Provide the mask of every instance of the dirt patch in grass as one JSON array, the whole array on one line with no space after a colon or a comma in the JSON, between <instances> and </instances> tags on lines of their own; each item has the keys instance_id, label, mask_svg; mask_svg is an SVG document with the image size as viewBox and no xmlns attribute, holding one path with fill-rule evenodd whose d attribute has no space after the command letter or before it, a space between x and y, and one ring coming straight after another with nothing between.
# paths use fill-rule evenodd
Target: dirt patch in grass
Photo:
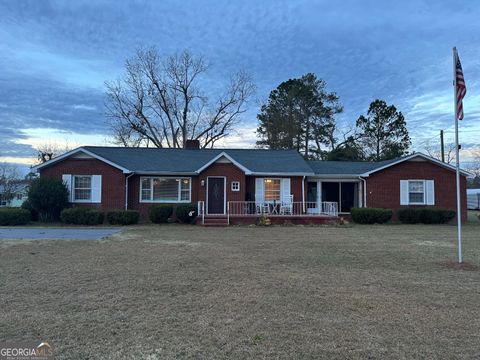
<instances>
[{"instance_id":1,"label":"dirt patch in grass","mask_svg":"<svg viewBox=\"0 0 480 360\"><path fill-rule=\"evenodd\" d=\"M479 357L480 323L478 308L480 301L480 276L478 271L452 271L438 264L455 260L455 249L443 246L418 246L418 242L455 243L456 229L452 226L400 225L333 227L249 227L205 228L193 226L163 225L132 227L103 241L40 241L10 245L0 250L0 339L41 339L53 345L58 359L268 359L272 358L339 359L470 359ZM465 260L476 266L480 265L480 246L477 226L464 226Z\"/></svg>"},{"instance_id":2,"label":"dirt patch in grass","mask_svg":"<svg viewBox=\"0 0 480 360\"><path fill-rule=\"evenodd\" d=\"M437 241L420 241L416 242L417 245L426 246L445 247L454 248L455 246L455 244L447 242Z\"/></svg>"},{"instance_id":3,"label":"dirt patch in grass","mask_svg":"<svg viewBox=\"0 0 480 360\"><path fill-rule=\"evenodd\" d=\"M444 261L446 262L441 262L438 264L445 268L458 270L473 271L480 271L480 266L478 265L473 264L469 262L464 262L460 263L452 261Z\"/></svg>"}]
</instances>

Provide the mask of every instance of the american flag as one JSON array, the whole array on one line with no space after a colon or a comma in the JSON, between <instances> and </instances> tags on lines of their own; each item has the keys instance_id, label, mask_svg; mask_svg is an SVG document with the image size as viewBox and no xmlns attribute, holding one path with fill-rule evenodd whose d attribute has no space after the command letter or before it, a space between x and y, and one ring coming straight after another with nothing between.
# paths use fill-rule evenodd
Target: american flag
<instances>
[{"instance_id":1,"label":"american flag","mask_svg":"<svg viewBox=\"0 0 480 360\"><path fill-rule=\"evenodd\" d=\"M456 52L456 61L455 88L457 104L456 115L457 113L457 119L462 120L464 116L463 107L463 99L466 94L466 89L464 77L461 64L458 54Z\"/></svg>"}]
</instances>

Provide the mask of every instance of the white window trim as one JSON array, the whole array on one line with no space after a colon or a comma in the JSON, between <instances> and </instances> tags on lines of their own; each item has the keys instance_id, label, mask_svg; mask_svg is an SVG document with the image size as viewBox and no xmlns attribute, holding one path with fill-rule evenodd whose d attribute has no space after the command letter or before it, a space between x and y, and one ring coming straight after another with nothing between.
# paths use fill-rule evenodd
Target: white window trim
<instances>
[{"instance_id":1,"label":"white window trim","mask_svg":"<svg viewBox=\"0 0 480 360\"><path fill-rule=\"evenodd\" d=\"M232 181L231 184L231 191L234 192L239 192L240 190L240 181ZM234 185L237 185L235 188Z\"/></svg>"},{"instance_id":2,"label":"white window trim","mask_svg":"<svg viewBox=\"0 0 480 360\"><path fill-rule=\"evenodd\" d=\"M426 205L426 180L422 179L409 179L408 182L408 205ZM423 202L410 202L410 188L409 186L410 182L422 182L423 184ZM419 192L412 192L415 193L421 193Z\"/></svg>"},{"instance_id":3,"label":"white window trim","mask_svg":"<svg viewBox=\"0 0 480 360\"><path fill-rule=\"evenodd\" d=\"M141 176L139 183L139 202L142 203L191 203L192 193L192 177L176 177L154 176ZM153 179L180 179L179 183L177 200L153 200ZM181 179L189 179L189 200L181 200ZM150 179L150 200L142 200L142 183L144 179Z\"/></svg>"},{"instance_id":4,"label":"white window trim","mask_svg":"<svg viewBox=\"0 0 480 360\"><path fill-rule=\"evenodd\" d=\"M92 203L93 190L92 185L93 179L93 175L80 175L74 174L76 175L72 175L72 183L71 187L72 187L71 191L72 191L71 197L72 199L71 203ZM86 199L75 199L76 193L75 195L76 190L75 183L75 178L77 178L78 177L89 177L90 179L90 198ZM88 189L86 188L79 188L82 189Z\"/></svg>"}]
</instances>

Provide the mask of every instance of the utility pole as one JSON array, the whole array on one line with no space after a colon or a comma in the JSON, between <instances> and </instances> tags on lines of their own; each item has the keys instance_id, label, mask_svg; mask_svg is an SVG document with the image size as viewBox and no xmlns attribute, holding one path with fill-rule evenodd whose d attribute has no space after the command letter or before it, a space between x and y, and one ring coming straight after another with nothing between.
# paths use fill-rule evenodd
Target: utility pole
<instances>
[{"instance_id":1,"label":"utility pole","mask_svg":"<svg viewBox=\"0 0 480 360\"><path fill-rule=\"evenodd\" d=\"M444 162L445 162L445 158L444 143L444 131L442 130L440 130L440 134L441 150L441 161Z\"/></svg>"}]
</instances>

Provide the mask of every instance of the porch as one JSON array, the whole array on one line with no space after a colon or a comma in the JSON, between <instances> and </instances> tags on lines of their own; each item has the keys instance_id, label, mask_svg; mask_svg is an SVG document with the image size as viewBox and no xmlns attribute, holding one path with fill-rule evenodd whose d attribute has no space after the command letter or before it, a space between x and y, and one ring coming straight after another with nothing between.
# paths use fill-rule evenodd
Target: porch
<instances>
[{"instance_id":1,"label":"porch","mask_svg":"<svg viewBox=\"0 0 480 360\"><path fill-rule=\"evenodd\" d=\"M251 224L261 217L265 217L269 218L271 222L280 224L288 221L297 224L304 223L302 224L314 223L318 224L327 223L338 220L338 202L300 202L266 201L262 202L254 201L226 201L226 214L207 214L205 210L205 202L199 200L198 205L198 221L203 225Z\"/></svg>"}]
</instances>

